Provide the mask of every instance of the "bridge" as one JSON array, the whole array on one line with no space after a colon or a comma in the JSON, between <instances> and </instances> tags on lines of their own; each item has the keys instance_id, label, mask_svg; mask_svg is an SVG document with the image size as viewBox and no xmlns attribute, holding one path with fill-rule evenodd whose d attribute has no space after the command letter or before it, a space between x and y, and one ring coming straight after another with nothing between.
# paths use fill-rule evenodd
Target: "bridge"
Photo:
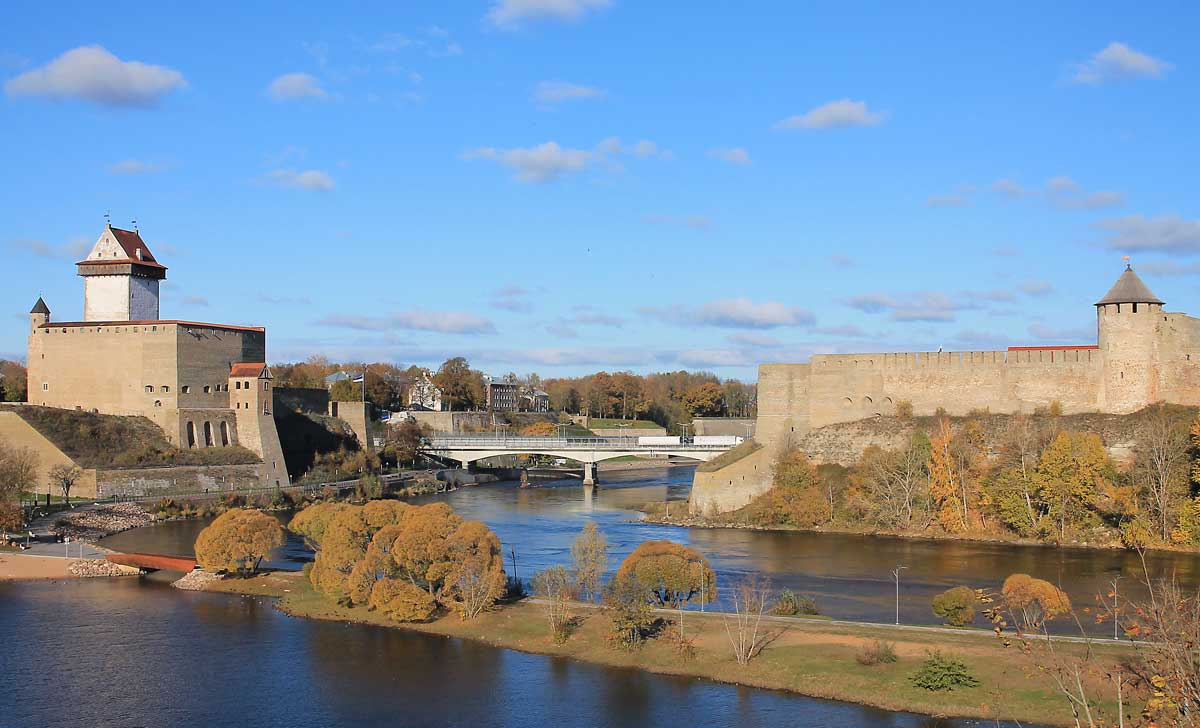
<instances>
[{"instance_id":1,"label":"bridge","mask_svg":"<svg viewBox=\"0 0 1200 728\"><path fill-rule=\"evenodd\" d=\"M708 461L734 447L741 438L699 438L689 442L676 437L557 437L453 434L432 436L423 442L422 451L429 455L459 462L465 469L472 462L498 456L523 454L548 456L572 460L582 463L584 467L583 483L590 486L596 482L596 462L633 455L688 458L699 461Z\"/></svg>"},{"instance_id":2,"label":"bridge","mask_svg":"<svg viewBox=\"0 0 1200 728\"><path fill-rule=\"evenodd\" d=\"M143 553L111 553L106 556L106 560L118 564L137 568L148 571L160 570L177 571L186 573L192 571L196 565L195 558L166 555Z\"/></svg>"}]
</instances>

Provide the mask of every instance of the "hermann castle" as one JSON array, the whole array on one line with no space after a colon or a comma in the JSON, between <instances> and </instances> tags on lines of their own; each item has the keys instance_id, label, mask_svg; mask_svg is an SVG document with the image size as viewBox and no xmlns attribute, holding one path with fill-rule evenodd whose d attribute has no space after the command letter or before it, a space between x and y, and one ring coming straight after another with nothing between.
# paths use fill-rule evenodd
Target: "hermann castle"
<instances>
[{"instance_id":1,"label":"hermann castle","mask_svg":"<svg viewBox=\"0 0 1200 728\"><path fill-rule=\"evenodd\" d=\"M952 415L965 415L975 409L1007 414L1026 413L1057 403L1065 414L1092 412L1127 414L1159 401L1200 406L1200 318L1164 311L1163 304L1128 265L1111 289L1095 304L1098 334L1097 345L1012 347L1004 351L814 355L808 364L768 364L759 367L756 439L764 448L718 471L697 474L692 496L693 513L734 510L771 486L771 464L780 446L824 425L895 414L897 403L909 402L915 415L933 415L940 408Z\"/></svg>"},{"instance_id":2,"label":"hermann castle","mask_svg":"<svg viewBox=\"0 0 1200 728\"><path fill-rule=\"evenodd\" d=\"M158 262L138 232L108 226L85 259L77 263L77 272L85 281L84 321L52 322L50 309L40 297L31 312L28 346L28 402L35 405L97 412L103 414L145 416L162 428L170 442L182 449L242 445L262 457L261 484L287 486L289 478L271 410L273 398L271 376L266 364L266 332L264 328L159 319L159 282L165 279L167 268Z\"/></svg>"}]
</instances>

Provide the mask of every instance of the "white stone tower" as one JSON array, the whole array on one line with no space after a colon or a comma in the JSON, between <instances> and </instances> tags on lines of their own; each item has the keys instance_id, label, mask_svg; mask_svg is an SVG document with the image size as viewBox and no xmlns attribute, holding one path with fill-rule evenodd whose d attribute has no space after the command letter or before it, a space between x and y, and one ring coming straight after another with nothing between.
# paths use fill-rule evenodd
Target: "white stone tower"
<instances>
[{"instance_id":1,"label":"white stone tower","mask_svg":"<svg viewBox=\"0 0 1200 728\"><path fill-rule=\"evenodd\" d=\"M159 319L159 282L166 277L166 267L158 263L136 230L128 231L107 225L86 259L77 263L78 275L85 278L85 321L105 322L122 321L155 321Z\"/></svg>"},{"instance_id":2,"label":"white stone tower","mask_svg":"<svg viewBox=\"0 0 1200 728\"><path fill-rule=\"evenodd\" d=\"M1101 399L1103 410L1116 413L1132 412L1161 398L1158 388L1159 376L1159 325L1163 320L1163 301L1155 296L1127 263L1126 269L1108 293L1096 304L1098 320L1098 342L1105 366L1104 389Z\"/></svg>"}]
</instances>

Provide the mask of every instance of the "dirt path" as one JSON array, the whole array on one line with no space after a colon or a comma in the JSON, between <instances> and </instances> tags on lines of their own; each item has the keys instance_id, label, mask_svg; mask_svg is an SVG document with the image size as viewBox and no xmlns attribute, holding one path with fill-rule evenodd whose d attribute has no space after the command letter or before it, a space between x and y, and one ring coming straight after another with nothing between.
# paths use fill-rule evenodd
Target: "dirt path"
<instances>
[{"instance_id":1,"label":"dirt path","mask_svg":"<svg viewBox=\"0 0 1200 728\"><path fill-rule=\"evenodd\" d=\"M0 552L0 581L77 578L69 572L69 565L76 560L71 558Z\"/></svg>"}]
</instances>

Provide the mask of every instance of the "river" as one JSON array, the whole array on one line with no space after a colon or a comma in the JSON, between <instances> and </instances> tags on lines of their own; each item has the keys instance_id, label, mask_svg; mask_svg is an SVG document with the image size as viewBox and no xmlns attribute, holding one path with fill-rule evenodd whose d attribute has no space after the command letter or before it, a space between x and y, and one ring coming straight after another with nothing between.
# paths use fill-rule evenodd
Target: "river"
<instances>
[{"instance_id":1,"label":"river","mask_svg":"<svg viewBox=\"0 0 1200 728\"><path fill-rule=\"evenodd\" d=\"M609 473L590 498L577 480L547 482L525 490L512 483L497 483L418 498L414 502L446 501L465 518L483 520L497 532L506 551L506 568L512 572L510 549L516 551L518 575L527 580L538 570L569 561L569 545L587 520L594 521L609 541L612 569L643 540L667 539L692 546L708 558L718 573L718 590L749 571L768 577L776 588L788 588L814 596L823 614L840 619L890 622L896 618L896 587L891 570L901 565L899 597L900 621L910 624L938 624L929 606L932 596L948 588L961 585L998 589L1007 575L1020 571L1062 585L1077 606L1092 606L1096 595L1108 591L1115 576L1121 593L1140 594L1143 572L1138 554L1125 551L818 533L693 528L639 523L637 509L648 502L666 502L684 510L694 469L678 467ZM102 541L115 550L189 554L203 522L183 521L119 534ZM1200 584L1200 555L1154 552L1146 556L1150 573L1156 578L1173 574L1185 587ZM298 568L312 556L294 537L271 560L279 568Z\"/></svg>"},{"instance_id":2,"label":"river","mask_svg":"<svg viewBox=\"0 0 1200 728\"><path fill-rule=\"evenodd\" d=\"M0 619L6 638L0 681L0 724L6 728L172 726L308 727L347 726L549 726L575 728L672 725L770 728L788 726L958 728L982 723L937 719L700 680L657 675L499 649L475 643L382 628L290 618L272 609L270 600L173 590L163 576L135 579L103 579L56 582L0 583Z\"/></svg>"},{"instance_id":3,"label":"river","mask_svg":"<svg viewBox=\"0 0 1200 728\"><path fill-rule=\"evenodd\" d=\"M174 591L165 574L135 579L0 584L0 621L9 637L0 674L0 724L7 727L193 725L290 726L371 725L438 726L625 726L669 724L728 726L880 726L940 728L980 725L972 721L937 719L700 680L657 675L493 648L465 641L371 627L289 618L273 610L268 599ZM1079 602L1119 573L1127 586L1139 579L1140 562L1126 553L821 534L683 528L638 523L636 508L649 501L666 501L685 509L692 469L676 468L610 474L589 498L577 481L552 482L524 490L504 482L416 500L445 500L465 517L485 520L517 555L517 571L527 579L538 569L567 560L570 542L588 519L596 522L610 542L613 567L642 540L664 538L689 544L709 556L723 584L750 570L814 596L824 612L834 617L888 621L894 613L893 565L902 564L901 619L911 623L933 623L928 597L950 585L996 586L1009 572L1024 571L1062 582ZM118 534L103 541L116 550L187 554L203 522L179 521ZM1196 583L1196 557L1155 553L1148 562L1153 573L1173 571L1187 583ZM271 556L275 567L297 569L311 556L296 539Z\"/></svg>"}]
</instances>

